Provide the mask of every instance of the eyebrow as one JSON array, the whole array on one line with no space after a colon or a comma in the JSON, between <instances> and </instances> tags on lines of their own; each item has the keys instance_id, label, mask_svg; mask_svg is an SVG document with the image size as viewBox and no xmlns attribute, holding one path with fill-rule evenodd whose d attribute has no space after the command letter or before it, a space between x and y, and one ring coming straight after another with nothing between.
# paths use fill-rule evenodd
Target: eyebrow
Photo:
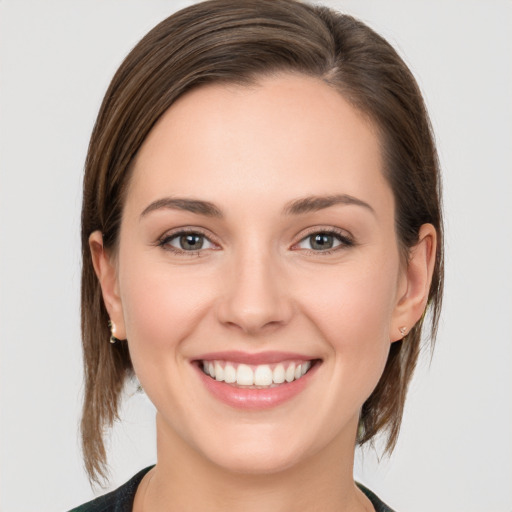
<instances>
[{"instance_id":1,"label":"eyebrow","mask_svg":"<svg viewBox=\"0 0 512 512\"><path fill-rule=\"evenodd\" d=\"M354 205L363 207L375 214L375 210L367 203L355 197L345 194L336 194L338 195L314 196L309 196L292 201L286 205L283 211L285 215L298 215L317 211L337 205Z\"/></svg>"},{"instance_id":2,"label":"eyebrow","mask_svg":"<svg viewBox=\"0 0 512 512\"><path fill-rule=\"evenodd\" d=\"M295 200L287 204L283 210L283 214L288 215L299 215L317 211L338 205L354 205L363 207L375 214L374 209L367 203L355 197L345 194L336 194L338 195L316 196L309 196ZM148 205L143 211L140 216L140 219L152 212L161 209L170 209L186 211L210 217L223 218L221 210L215 205L208 201L194 199L165 197L157 200Z\"/></svg>"},{"instance_id":3,"label":"eyebrow","mask_svg":"<svg viewBox=\"0 0 512 512\"><path fill-rule=\"evenodd\" d=\"M165 197L157 200L148 205L140 215L141 219L153 211L161 209L170 209L186 211L210 217L222 218L223 216L222 212L211 202L193 199Z\"/></svg>"}]
</instances>

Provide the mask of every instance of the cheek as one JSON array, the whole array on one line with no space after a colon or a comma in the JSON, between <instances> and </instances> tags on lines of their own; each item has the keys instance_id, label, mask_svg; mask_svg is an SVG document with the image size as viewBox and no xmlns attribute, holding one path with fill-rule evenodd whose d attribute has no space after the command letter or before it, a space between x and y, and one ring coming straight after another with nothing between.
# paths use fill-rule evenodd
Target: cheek
<instances>
[{"instance_id":1,"label":"cheek","mask_svg":"<svg viewBox=\"0 0 512 512\"><path fill-rule=\"evenodd\" d=\"M331 360L337 369L335 373L339 385L346 389L361 390L365 400L375 387L384 369L390 346L389 332L396 298L396 289L398 265L383 265L375 261L357 270L346 268L335 269L331 274L317 275L314 288L310 288L307 294L304 289L300 294L304 298L302 305L303 309L320 332L322 338L327 341L326 347Z\"/></svg>"},{"instance_id":2,"label":"cheek","mask_svg":"<svg viewBox=\"0 0 512 512\"><path fill-rule=\"evenodd\" d=\"M211 287L206 286L203 277L183 269L183 271L171 269L165 264L157 264L148 259L125 258L125 266L119 270L120 288L127 337L136 373L143 369L141 365L152 366L163 357L175 357L173 350L192 333L211 298Z\"/></svg>"},{"instance_id":3,"label":"cheek","mask_svg":"<svg viewBox=\"0 0 512 512\"><path fill-rule=\"evenodd\" d=\"M349 268L334 269L331 273L316 274L313 287L309 286L298 294L303 298L304 308L308 310L316 325L322 328L328 339L335 340L339 339L342 347L345 342L362 343L384 337L388 342L389 327L396 300L396 293L397 273L395 268L384 268L377 263L355 271Z\"/></svg>"}]
</instances>

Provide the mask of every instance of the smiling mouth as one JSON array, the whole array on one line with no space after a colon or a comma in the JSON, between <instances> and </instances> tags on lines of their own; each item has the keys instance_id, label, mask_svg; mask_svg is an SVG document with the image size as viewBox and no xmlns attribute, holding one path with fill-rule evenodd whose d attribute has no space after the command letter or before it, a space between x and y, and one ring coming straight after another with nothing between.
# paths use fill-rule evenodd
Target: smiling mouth
<instances>
[{"instance_id":1,"label":"smiling mouth","mask_svg":"<svg viewBox=\"0 0 512 512\"><path fill-rule=\"evenodd\" d=\"M318 362L318 360L298 361L289 361L272 364L251 365L220 360L203 360L198 362L204 374L217 381L229 384L235 387L251 389L267 389L282 386L300 379Z\"/></svg>"}]
</instances>

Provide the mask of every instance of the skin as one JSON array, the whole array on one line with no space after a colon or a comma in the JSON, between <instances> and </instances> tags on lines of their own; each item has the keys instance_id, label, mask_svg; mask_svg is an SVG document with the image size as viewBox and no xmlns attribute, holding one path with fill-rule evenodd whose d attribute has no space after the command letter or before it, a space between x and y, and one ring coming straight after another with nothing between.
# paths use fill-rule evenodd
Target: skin
<instances>
[{"instance_id":1,"label":"skin","mask_svg":"<svg viewBox=\"0 0 512 512\"><path fill-rule=\"evenodd\" d=\"M210 85L188 92L167 111L147 137L136 158L124 208L118 249L115 255L103 250L100 232L91 234L90 244L105 303L120 339L127 339L136 374L157 410L158 463L138 488L134 511L258 510L273 511L372 511L371 505L354 484L352 474L355 439L360 409L382 374L391 343L402 338L399 327L411 328L424 311L434 263L435 231L431 225L422 225L418 245L412 249L407 265L401 260L395 230L393 193L383 175L379 142L375 128L334 89L315 78L287 74L263 78L253 86ZM322 360L303 391L283 404L266 410L247 411L231 407L212 397L201 382L191 361L200 354L223 350L262 351L291 351ZM342 203L296 215L282 211L292 202L310 196L331 196L337 194L356 198L369 206ZM222 218L162 206L142 215L150 204L165 197L194 199L214 203ZM207 236L200 252L187 253L172 236L183 227ZM335 230L331 252L314 249L309 235Z\"/></svg>"}]
</instances>

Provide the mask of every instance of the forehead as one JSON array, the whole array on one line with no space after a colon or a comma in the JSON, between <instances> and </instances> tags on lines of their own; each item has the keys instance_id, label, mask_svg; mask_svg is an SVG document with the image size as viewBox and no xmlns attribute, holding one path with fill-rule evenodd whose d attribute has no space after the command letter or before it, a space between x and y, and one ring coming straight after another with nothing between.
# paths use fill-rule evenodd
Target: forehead
<instances>
[{"instance_id":1,"label":"forehead","mask_svg":"<svg viewBox=\"0 0 512 512\"><path fill-rule=\"evenodd\" d=\"M368 119L350 105L339 92L319 79L295 75L282 75L264 78L249 86L214 84L195 89L181 97L162 117L149 134L136 157L128 197L135 196L138 201L149 201L164 195L197 195L213 201L251 196L256 201L268 201L270 197L282 202L300 196L338 192L371 198L371 185L389 189L383 176L380 145L377 131Z\"/></svg>"}]
</instances>

